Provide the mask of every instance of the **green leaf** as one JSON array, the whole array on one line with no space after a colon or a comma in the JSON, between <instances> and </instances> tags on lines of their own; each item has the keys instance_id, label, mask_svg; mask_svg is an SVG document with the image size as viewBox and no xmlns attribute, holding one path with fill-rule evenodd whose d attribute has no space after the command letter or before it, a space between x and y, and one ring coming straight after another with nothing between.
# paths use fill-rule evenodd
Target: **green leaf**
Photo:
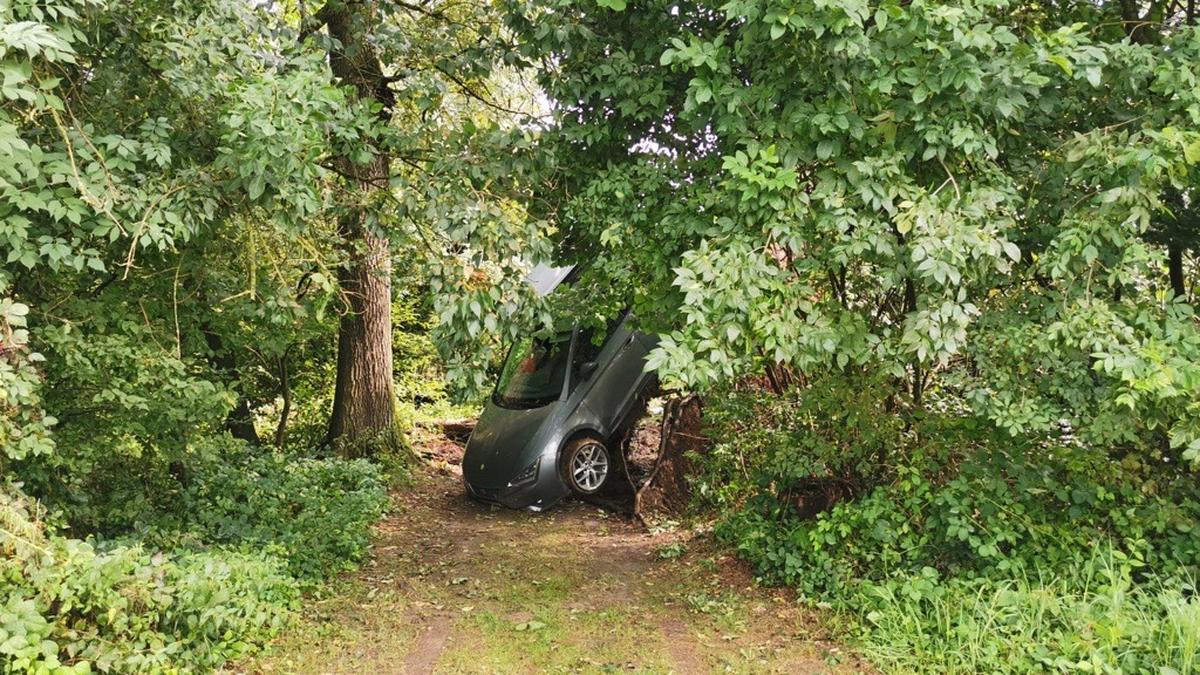
<instances>
[{"instance_id":1,"label":"green leaf","mask_svg":"<svg viewBox=\"0 0 1200 675\"><path fill-rule=\"evenodd\" d=\"M1053 63L1059 66L1062 71L1068 76L1072 76L1074 71L1073 67L1068 59L1060 55L1055 54L1049 56L1048 59Z\"/></svg>"},{"instance_id":2,"label":"green leaf","mask_svg":"<svg viewBox=\"0 0 1200 675\"><path fill-rule=\"evenodd\" d=\"M1011 242L1004 242L1003 247L1005 253L1015 262L1020 260L1021 253L1019 247Z\"/></svg>"},{"instance_id":3,"label":"green leaf","mask_svg":"<svg viewBox=\"0 0 1200 675\"><path fill-rule=\"evenodd\" d=\"M874 17L876 28L881 31L886 28L888 21L888 15L886 9L881 8L876 11Z\"/></svg>"},{"instance_id":4,"label":"green leaf","mask_svg":"<svg viewBox=\"0 0 1200 675\"><path fill-rule=\"evenodd\" d=\"M1189 164L1195 164L1200 163L1200 140L1196 140L1185 147L1184 152L1185 161Z\"/></svg>"},{"instance_id":5,"label":"green leaf","mask_svg":"<svg viewBox=\"0 0 1200 675\"><path fill-rule=\"evenodd\" d=\"M620 12L625 10L627 6L627 0L596 0L598 6Z\"/></svg>"},{"instance_id":6,"label":"green leaf","mask_svg":"<svg viewBox=\"0 0 1200 675\"><path fill-rule=\"evenodd\" d=\"M250 180L247 186L248 197L252 200L257 200L263 193L265 189L265 185L261 176L255 175Z\"/></svg>"}]
</instances>

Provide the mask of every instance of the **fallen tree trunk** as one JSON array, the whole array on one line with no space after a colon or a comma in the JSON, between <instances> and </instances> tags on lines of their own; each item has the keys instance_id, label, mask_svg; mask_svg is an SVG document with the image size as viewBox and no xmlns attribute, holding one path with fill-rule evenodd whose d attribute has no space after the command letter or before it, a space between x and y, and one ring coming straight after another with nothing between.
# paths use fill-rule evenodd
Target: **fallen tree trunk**
<instances>
[{"instance_id":1,"label":"fallen tree trunk","mask_svg":"<svg viewBox=\"0 0 1200 675\"><path fill-rule=\"evenodd\" d=\"M477 418L465 418L461 419L450 419L438 420L432 424L438 426L445 437L464 446L474 430L477 422Z\"/></svg>"}]
</instances>

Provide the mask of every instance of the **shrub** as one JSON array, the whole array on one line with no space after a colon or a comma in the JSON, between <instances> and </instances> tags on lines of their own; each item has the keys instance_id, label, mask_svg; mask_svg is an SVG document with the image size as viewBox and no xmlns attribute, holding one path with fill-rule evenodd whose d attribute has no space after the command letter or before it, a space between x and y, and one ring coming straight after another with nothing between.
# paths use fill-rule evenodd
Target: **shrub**
<instances>
[{"instance_id":1,"label":"shrub","mask_svg":"<svg viewBox=\"0 0 1200 675\"><path fill-rule=\"evenodd\" d=\"M811 519L798 518L794 505L768 490L754 496L718 528L768 579L793 585L813 596L839 602L853 596L859 580L883 580L896 573L918 573L929 567L944 575L972 577L1004 575L1073 565L1089 552L1115 538L1119 547L1146 560L1153 568L1169 574L1200 561L1200 497L1197 486L1184 475L1173 477L1157 470L1142 474L1126 470L1102 453L1081 447L1044 448L1013 443L1006 446L987 441L944 459L945 455L910 452L888 481ZM940 475L951 465L953 474Z\"/></svg>"},{"instance_id":2,"label":"shrub","mask_svg":"<svg viewBox=\"0 0 1200 675\"><path fill-rule=\"evenodd\" d=\"M1195 582L1200 567L1200 484L1176 463L1142 453L1091 446L1064 434L1047 437L1014 437L935 397L927 411L886 411L887 396L864 394L854 382L817 383L798 393L772 398L757 392L735 392L713 397L706 412L717 440L715 452L699 457L700 486L736 479L737 490L700 496L700 503L723 509L716 534L736 547L766 581L794 586L805 596L854 611L864 622L863 649L883 666L897 670L1036 672L1077 667L1097 672L1153 672L1160 663L1184 672L1200 663ZM806 510L804 489L828 484L852 486L820 505L826 509Z\"/></svg>"},{"instance_id":3,"label":"shrub","mask_svg":"<svg viewBox=\"0 0 1200 675\"><path fill-rule=\"evenodd\" d=\"M233 394L212 380L194 360L184 359L157 346L155 334L116 308L92 309L96 312L106 311L116 316L121 329L108 332L79 330L69 323L40 331L47 357L46 371L55 374L45 382L45 408L54 411L59 423L53 428L57 452L15 463L14 469L30 492L64 511L76 532L112 534L140 512L160 508L160 494L170 492L171 467L188 462L191 444L218 433L221 421L233 403Z\"/></svg>"},{"instance_id":4,"label":"shrub","mask_svg":"<svg viewBox=\"0 0 1200 675\"><path fill-rule=\"evenodd\" d=\"M852 492L878 479L895 452L903 448L903 420L887 411L894 400L894 390L887 382L877 378L856 377L852 378L828 378L802 390L792 390L781 396L767 396L754 386L734 388L711 397L704 420L716 442L711 450L693 456L700 469L695 479L696 493L703 507L734 507L755 494L791 495L824 482Z\"/></svg>"},{"instance_id":5,"label":"shrub","mask_svg":"<svg viewBox=\"0 0 1200 675\"><path fill-rule=\"evenodd\" d=\"M928 566L943 575L973 577L1070 566L1109 541L1166 574L1198 563L1200 555L1200 484L1176 465L1119 456L1065 437L1034 439L1008 436L966 414L951 411L885 415L881 398L862 395L851 382L825 388L817 383L794 398L769 398L752 410L756 420L766 420L766 439L756 435L728 437L718 447L738 444L750 487L737 507L729 510L718 530L755 564L762 576L827 600L839 601L860 580L882 580L896 573L918 573ZM849 482L854 488L814 517L805 517L795 493L796 485ZM707 471L726 471L719 456L701 465ZM725 405L718 399L708 410Z\"/></svg>"},{"instance_id":6,"label":"shrub","mask_svg":"<svg viewBox=\"0 0 1200 675\"><path fill-rule=\"evenodd\" d=\"M105 671L132 672L214 668L255 648L277 633L296 604L298 589L281 564L267 555L219 550L173 554L151 553L139 546L115 546L101 550L88 542L48 534L30 500L12 486L0 490L0 582L5 596L0 614L0 650L7 672L86 672L93 668Z\"/></svg>"},{"instance_id":7,"label":"shrub","mask_svg":"<svg viewBox=\"0 0 1200 675\"><path fill-rule=\"evenodd\" d=\"M108 471L105 479L115 493L142 497L122 506L116 498L74 504L90 521L106 523L113 538L87 541L56 535L47 521L59 518L37 510L41 507L12 486L0 490L0 651L5 671L85 672L89 669L123 672L211 669L254 650L278 632L297 603L299 590L362 559L368 550L371 524L380 517L387 499L379 467L364 460L298 458L256 449L227 436L195 439L178 461L163 465L147 462L143 474Z\"/></svg>"},{"instance_id":8,"label":"shrub","mask_svg":"<svg viewBox=\"0 0 1200 675\"><path fill-rule=\"evenodd\" d=\"M368 553L370 541L370 526L381 517L388 500L380 467L366 460L295 458L279 453L255 449L227 436L198 443L169 508L144 513L134 527L150 540L167 546L184 542L275 550L285 557L291 574L309 583L351 567Z\"/></svg>"}]
</instances>

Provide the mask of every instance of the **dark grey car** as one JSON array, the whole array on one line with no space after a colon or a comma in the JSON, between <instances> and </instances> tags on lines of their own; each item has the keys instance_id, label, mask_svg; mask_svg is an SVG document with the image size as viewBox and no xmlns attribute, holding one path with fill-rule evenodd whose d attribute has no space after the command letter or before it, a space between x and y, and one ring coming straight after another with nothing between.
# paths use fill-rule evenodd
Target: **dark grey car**
<instances>
[{"instance_id":1,"label":"dark grey car","mask_svg":"<svg viewBox=\"0 0 1200 675\"><path fill-rule=\"evenodd\" d=\"M654 375L645 372L645 358L658 339L631 329L631 317L627 311L608 326L603 335L577 327L548 338L529 338L512 345L496 386L466 446L462 468L467 490L471 497L515 508L545 509L573 492L584 496L598 493L616 472L613 443L635 410L640 397L654 384Z\"/></svg>"}]
</instances>

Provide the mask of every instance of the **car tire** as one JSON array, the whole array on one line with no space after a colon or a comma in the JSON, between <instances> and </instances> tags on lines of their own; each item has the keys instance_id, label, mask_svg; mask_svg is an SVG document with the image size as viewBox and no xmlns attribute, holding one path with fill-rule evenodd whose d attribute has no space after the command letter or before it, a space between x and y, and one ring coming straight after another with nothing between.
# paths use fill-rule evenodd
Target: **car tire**
<instances>
[{"instance_id":1,"label":"car tire","mask_svg":"<svg viewBox=\"0 0 1200 675\"><path fill-rule=\"evenodd\" d=\"M615 468L611 454L603 442L593 437L585 436L570 441L560 453L560 468L563 479L573 493L583 496L594 495L604 487Z\"/></svg>"}]
</instances>

